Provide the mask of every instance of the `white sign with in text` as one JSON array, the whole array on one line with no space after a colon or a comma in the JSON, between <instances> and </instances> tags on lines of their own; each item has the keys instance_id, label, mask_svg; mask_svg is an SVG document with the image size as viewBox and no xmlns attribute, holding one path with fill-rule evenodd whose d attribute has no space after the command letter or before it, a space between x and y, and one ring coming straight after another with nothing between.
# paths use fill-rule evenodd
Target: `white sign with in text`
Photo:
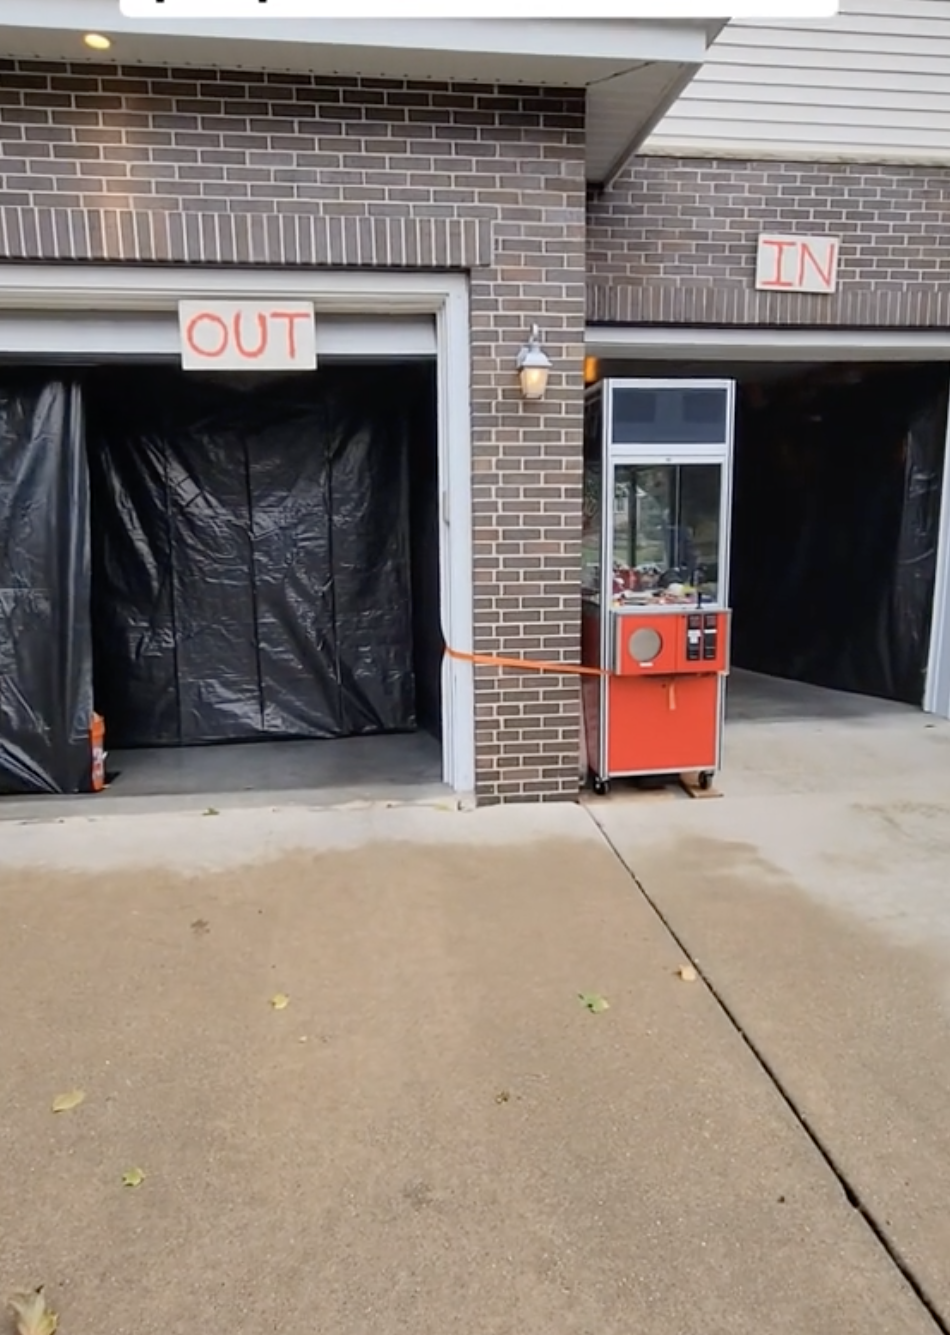
<instances>
[{"instance_id":1,"label":"white sign with in text","mask_svg":"<svg viewBox=\"0 0 950 1335\"><path fill-rule=\"evenodd\" d=\"M758 237L755 286L758 290L798 292L832 295L836 290L840 238L827 236L803 236L779 234L763 234Z\"/></svg>"},{"instance_id":2,"label":"white sign with in text","mask_svg":"<svg viewBox=\"0 0 950 1335\"><path fill-rule=\"evenodd\" d=\"M182 368L187 371L215 369L225 371L303 371L315 369L317 364L315 317L314 303L305 301L223 301L209 299L205 301L183 301L178 304Z\"/></svg>"}]
</instances>

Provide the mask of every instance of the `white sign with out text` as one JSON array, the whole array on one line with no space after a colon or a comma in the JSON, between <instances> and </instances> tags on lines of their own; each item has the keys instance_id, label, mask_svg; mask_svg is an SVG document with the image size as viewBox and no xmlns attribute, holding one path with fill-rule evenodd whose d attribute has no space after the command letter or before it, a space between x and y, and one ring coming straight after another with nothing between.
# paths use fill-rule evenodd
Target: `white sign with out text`
<instances>
[{"instance_id":1,"label":"white sign with out text","mask_svg":"<svg viewBox=\"0 0 950 1335\"><path fill-rule=\"evenodd\" d=\"M315 369L317 364L315 316L314 303L305 301L223 301L210 299L179 302L179 320L182 367L187 371L215 369L225 371L305 371Z\"/></svg>"}]
</instances>

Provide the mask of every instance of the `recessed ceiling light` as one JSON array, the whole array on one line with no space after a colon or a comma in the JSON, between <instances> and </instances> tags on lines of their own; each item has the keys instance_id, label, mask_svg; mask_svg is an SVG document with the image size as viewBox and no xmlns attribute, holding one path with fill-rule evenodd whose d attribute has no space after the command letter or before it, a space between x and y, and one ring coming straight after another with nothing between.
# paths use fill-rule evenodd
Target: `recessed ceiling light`
<instances>
[{"instance_id":1,"label":"recessed ceiling light","mask_svg":"<svg viewBox=\"0 0 950 1335\"><path fill-rule=\"evenodd\" d=\"M84 43L89 47L95 50L104 51L110 49L112 44L111 40L106 36L96 33L87 33L83 39Z\"/></svg>"}]
</instances>

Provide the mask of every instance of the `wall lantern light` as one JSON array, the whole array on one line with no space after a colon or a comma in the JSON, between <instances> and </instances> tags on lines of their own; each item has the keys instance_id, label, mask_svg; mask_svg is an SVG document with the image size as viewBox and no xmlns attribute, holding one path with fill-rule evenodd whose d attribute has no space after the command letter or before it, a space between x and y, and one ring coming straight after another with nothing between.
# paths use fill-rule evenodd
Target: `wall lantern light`
<instances>
[{"instance_id":1,"label":"wall lantern light","mask_svg":"<svg viewBox=\"0 0 950 1335\"><path fill-rule=\"evenodd\" d=\"M533 325L528 343L522 347L518 355L517 364L522 394L526 400L538 400L544 398L552 363L541 347L539 329L537 325Z\"/></svg>"}]
</instances>

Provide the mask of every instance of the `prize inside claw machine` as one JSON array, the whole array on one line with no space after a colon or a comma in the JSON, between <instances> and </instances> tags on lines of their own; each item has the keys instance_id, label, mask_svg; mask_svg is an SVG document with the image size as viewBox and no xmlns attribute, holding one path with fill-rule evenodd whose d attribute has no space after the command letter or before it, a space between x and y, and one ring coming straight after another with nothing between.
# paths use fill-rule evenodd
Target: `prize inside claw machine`
<instances>
[{"instance_id":1,"label":"prize inside claw machine","mask_svg":"<svg viewBox=\"0 0 950 1335\"><path fill-rule=\"evenodd\" d=\"M615 777L696 775L699 786L707 789L720 766L726 678L729 668L728 568L735 389L732 381L608 379L586 391L583 584L583 663L601 671L582 680L588 766L595 791L604 794Z\"/></svg>"}]
</instances>

